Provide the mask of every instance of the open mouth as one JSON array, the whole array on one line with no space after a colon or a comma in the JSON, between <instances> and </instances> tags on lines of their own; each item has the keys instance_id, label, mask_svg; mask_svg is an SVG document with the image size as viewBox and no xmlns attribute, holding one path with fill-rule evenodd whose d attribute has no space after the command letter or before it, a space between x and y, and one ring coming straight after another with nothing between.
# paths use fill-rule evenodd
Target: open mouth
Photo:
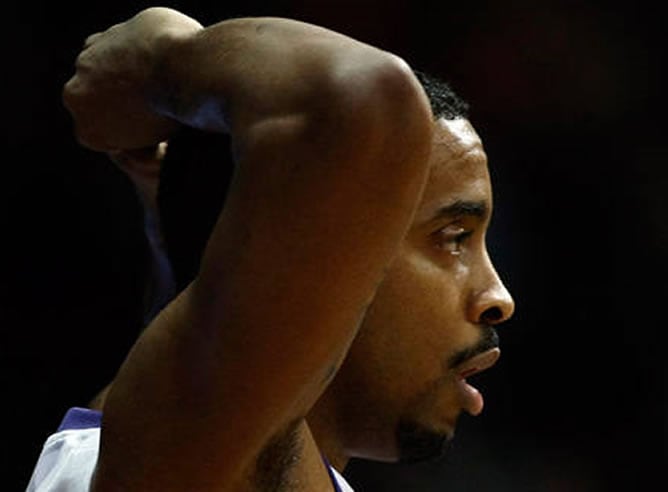
<instances>
[{"instance_id":1,"label":"open mouth","mask_svg":"<svg viewBox=\"0 0 668 492\"><path fill-rule=\"evenodd\" d=\"M460 397L460 403L463 409L473 416L479 415L482 411L484 404L484 399L480 392L466 381L466 378L472 376L492 367L500 357L500 348L493 348L473 356L457 366L457 385Z\"/></svg>"}]
</instances>

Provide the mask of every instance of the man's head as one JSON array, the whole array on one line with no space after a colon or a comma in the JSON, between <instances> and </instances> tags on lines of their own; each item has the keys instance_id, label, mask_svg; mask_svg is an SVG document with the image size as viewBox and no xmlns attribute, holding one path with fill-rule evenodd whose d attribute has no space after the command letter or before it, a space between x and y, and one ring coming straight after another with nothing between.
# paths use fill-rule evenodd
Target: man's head
<instances>
[{"instance_id":1,"label":"man's head","mask_svg":"<svg viewBox=\"0 0 668 492\"><path fill-rule=\"evenodd\" d=\"M341 455L392 461L397 460L413 461L435 457L454 433L455 421L463 410L475 415L482 410L482 397L464 378L493 364L498 356L497 338L492 326L510 317L514 302L500 281L486 252L485 235L492 212L492 194L486 159L480 140L466 118L467 105L445 84L423 74L416 73L430 100L435 119L429 178L412 225L364 317L364 321L342 367L308 418L317 441L331 441L334 432ZM187 130L170 144L164 166L159 201L168 251L174 263L178 283L182 288L194 277L201 253L221 207L233 168L232 158L219 134L215 138ZM221 162L221 156L228 156L229 162ZM218 165L209 165L213 157Z\"/></svg>"},{"instance_id":2,"label":"man's head","mask_svg":"<svg viewBox=\"0 0 668 492\"><path fill-rule=\"evenodd\" d=\"M462 411L475 415L482 411L482 396L466 382L465 378L490 366L498 359L497 338L493 326L511 316L514 307L512 299L499 279L486 251L485 236L492 210L491 188L486 159L480 140L466 119L436 120L429 179L412 225L365 315L363 323L342 367L318 405L320 413L335 421L339 433L344 436L344 455L371 459L413 461L438 457L454 432L455 422Z\"/></svg>"}]
</instances>

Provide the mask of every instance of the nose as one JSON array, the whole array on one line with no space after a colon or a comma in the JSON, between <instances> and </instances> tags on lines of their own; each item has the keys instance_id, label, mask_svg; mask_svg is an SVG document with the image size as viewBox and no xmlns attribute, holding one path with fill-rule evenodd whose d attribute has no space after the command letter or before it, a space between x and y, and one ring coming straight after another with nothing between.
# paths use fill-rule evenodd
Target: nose
<instances>
[{"instance_id":1,"label":"nose","mask_svg":"<svg viewBox=\"0 0 668 492\"><path fill-rule=\"evenodd\" d=\"M479 287L473 290L470 300L469 317L471 322L478 324L496 325L511 318L515 308L515 304L511 295L501 280L489 257L486 256L485 260L484 272L480 281Z\"/></svg>"}]
</instances>

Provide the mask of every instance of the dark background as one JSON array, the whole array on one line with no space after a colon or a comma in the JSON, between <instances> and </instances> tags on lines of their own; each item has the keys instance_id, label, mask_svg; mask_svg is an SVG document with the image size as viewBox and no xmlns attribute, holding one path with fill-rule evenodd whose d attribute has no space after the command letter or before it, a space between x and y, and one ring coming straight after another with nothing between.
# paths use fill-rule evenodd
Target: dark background
<instances>
[{"instance_id":1,"label":"dark background","mask_svg":"<svg viewBox=\"0 0 668 492\"><path fill-rule=\"evenodd\" d=\"M501 330L504 356L494 370L477 377L486 397L486 411L478 419L462 418L454 450L446 462L412 467L353 462L347 472L352 485L366 491L580 491L665 490L667 363L664 355L668 227L664 218L668 209L663 82L664 25L658 9L649 2L559 1L296 1L201 1L163 2L208 23L230 16L281 15L318 23L399 54L415 66L447 79L473 105L471 118L487 147L495 190L496 212L489 239L491 253L518 304L514 319ZM140 328L140 282L146 253L139 206L129 182L102 157L78 147L60 100L60 88L72 73L73 61L86 35L131 16L150 2L117 1L79 6L79 2L9 2L3 9L2 131L4 151L0 197L0 371L4 430L0 441L3 490L24 489L45 437L55 428L67 407L85 404L112 376Z\"/></svg>"}]
</instances>

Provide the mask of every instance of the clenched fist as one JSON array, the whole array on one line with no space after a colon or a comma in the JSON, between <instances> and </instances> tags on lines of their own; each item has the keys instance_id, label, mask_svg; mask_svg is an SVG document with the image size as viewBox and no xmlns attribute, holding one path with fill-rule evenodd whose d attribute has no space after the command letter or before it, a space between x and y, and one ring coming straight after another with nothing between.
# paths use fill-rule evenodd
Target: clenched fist
<instances>
[{"instance_id":1,"label":"clenched fist","mask_svg":"<svg viewBox=\"0 0 668 492\"><path fill-rule=\"evenodd\" d=\"M93 34L86 39L84 46L76 61L76 72L65 85L63 91L63 101L73 118L76 136L81 144L94 150L110 152L151 146L167 139L180 123L167 116L159 102L161 98L168 98L169 81L162 78L160 68L163 55L174 43L192 36L202 28L198 21L168 8L151 8L143 11L127 21L113 26L104 32Z\"/></svg>"}]
</instances>

